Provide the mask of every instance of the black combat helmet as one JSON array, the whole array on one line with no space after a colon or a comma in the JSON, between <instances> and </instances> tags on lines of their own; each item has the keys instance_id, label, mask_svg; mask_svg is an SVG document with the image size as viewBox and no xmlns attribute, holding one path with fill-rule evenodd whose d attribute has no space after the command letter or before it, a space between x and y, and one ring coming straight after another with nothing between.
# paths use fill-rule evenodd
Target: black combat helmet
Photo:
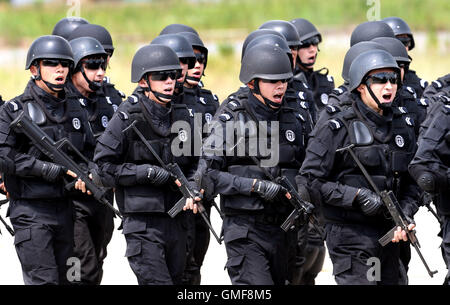
<instances>
[{"instance_id":1,"label":"black combat helmet","mask_svg":"<svg viewBox=\"0 0 450 305\"><path fill-rule=\"evenodd\" d=\"M107 29L100 25L92 24L85 24L80 26L73 30L68 39L69 41L80 37L90 37L94 38L99 41L102 45L104 49L109 55L113 55L114 48L112 38L110 34Z\"/></svg>"},{"instance_id":2,"label":"black combat helmet","mask_svg":"<svg viewBox=\"0 0 450 305\"><path fill-rule=\"evenodd\" d=\"M106 60L107 54L100 42L94 38L90 37L80 37L74 39L70 41L74 56L74 72L76 73L80 71L88 84L90 89L94 91L99 90L102 86L103 83L89 80L85 72L85 70L82 64L82 59L91 56L98 56L102 58L96 60L103 61L103 69L106 70Z\"/></svg>"},{"instance_id":3,"label":"black combat helmet","mask_svg":"<svg viewBox=\"0 0 450 305\"><path fill-rule=\"evenodd\" d=\"M208 56L208 50L199 36L194 33L190 32L179 32L181 33L177 33L185 38L186 38L191 45L193 49L198 49L205 57L204 68L206 68Z\"/></svg>"},{"instance_id":4,"label":"black combat helmet","mask_svg":"<svg viewBox=\"0 0 450 305\"><path fill-rule=\"evenodd\" d=\"M344 58L343 66L342 70L342 74L341 74L345 82L349 83L349 72L350 66L354 59L360 54L366 51L378 49L387 51L387 49L383 46L373 41L362 41L352 46L347 52Z\"/></svg>"},{"instance_id":5,"label":"black combat helmet","mask_svg":"<svg viewBox=\"0 0 450 305\"><path fill-rule=\"evenodd\" d=\"M131 71L131 81L135 83L139 82L146 73L152 72L163 71L176 70L180 71L181 68L177 54L169 47L165 45L155 44L151 44L140 48L133 57Z\"/></svg>"},{"instance_id":6,"label":"black combat helmet","mask_svg":"<svg viewBox=\"0 0 450 305\"><path fill-rule=\"evenodd\" d=\"M94 55L98 55L106 57L107 54L102 45L99 41L94 38L90 37L80 37L72 40L70 42L74 56L74 63L75 69L79 68L81 59L85 58L85 57Z\"/></svg>"},{"instance_id":7,"label":"black combat helmet","mask_svg":"<svg viewBox=\"0 0 450 305\"><path fill-rule=\"evenodd\" d=\"M268 34L273 34L277 35L282 38L284 38L284 37L281 33L274 30L268 29L257 29L249 34L246 38L243 43L241 55L241 61L245 54L245 50L246 50L248 44L254 39L260 36L262 36Z\"/></svg>"},{"instance_id":8,"label":"black combat helmet","mask_svg":"<svg viewBox=\"0 0 450 305\"><path fill-rule=\"evenodd\" d=\"M74 59L72 50L67 40L60 36L52 35L46 35L40 37L33 41L28 51L27 56L25 69L28 70L35 60L42 59L64 59L69 61L73 64Z\"/></svg>"},{"instance_id":9,"label":"black combat helmet","mask_svg":"<svg viewBox=\"0 0 450 305\"><path fill-rule=\"evenodd\" d=\"M271 34L265 34L254 39L247 45L247 49L251 49L253 47L257 45L263 44L267 44L281 48L288 56L291 62L291 66L293 63L292 52L284 38L277 35Z\"/></svg>"},{"instance_id":10,"label":"black combat helmet","mask_svg":"<svg viewBox=\"0 0 450 305\"><path fill-rule=\"evenodd\" d=\"M318 37L320 43L322 41L322 37L320 33L314 25L309 21L303 18L296 18L298 19L291 20L291 22L295 27L298 33L300 41L302 42L306 40L315 36L319 36Z\"/></svg>"},{"instance_id":11,"label":"black combat helmet","mask_svg":"<svg viewBox=\"0 0 450 305\"><path fill-rule=\"evenodd\" d=\"M60 36L68 40L68 38L72 31L82 24L86 24L90 23L85 19L80 17L65 17L58 21L54 27L51 35L55 35Z\"/></svg>"},{"instance_id":12,"label":"black combat helmet","mask_svg":"<svg viewBox=\"0 0 450 305\"><path fill-rule=\"evenodd\" d=\"M34 64L37 68L37 75L33 77L36 80L42 80L51 91L57 92L63 89L64 84L53 84L43 79L41 73L40 69L40 65L38 65L39 60L46 59L54 59L67 60L69 63L69 73L72 68L74 60L72 50L67 40L60 36L52 35L46 35L38 38L33 42L29 49L27 54L26 65L25 70L29 69Z\"/></svg>"},{"instance_id":13,"label":"black combat helmet","mask_svg":"<svg viewBox=\"0 0 450 305\"><path fill-rule=\"evenodd\" d=\"M399 62L410 63L411 61L408 56L408 53L401 41L395 38L387 37L380 37L372 40L372 41L380 44L384 46L386 49L394 58L397 62Z\"/></svg>"},{"instance_id":14,"label":"black combat helmet","mask_svg":"<svg viewBox=\"0 0 450 305\"><path fill-rule=\"evenodd\" d=\"M393 30L385 23L381 21L369 21L360 24L352 31L350 42L350 46L352 46L359 42L364 41L369 41L375 38L380 37L390 37L395 38Z\"/></svg>"},{"instance_id":15,"label":"black combat helmet","mask_svg":"<svg viewBox=\"0 0 450 305\"><path fill-rule=\"evenodd\" d=\"M188 68L191 69L195 66L196 58L192 46L186 38L179 34L164 34L159 36L152 40L151 44L158 44L165 45L171 48L177 55L180 60L184 59L187 60Z\"/></svg>"},{"instance_id":16,"label":"black combat helmet","mask_svg":"<svg viewBox=\"0 0 450 305\"><path fill-rule=\"evenodd\" d=\"M287 42L290 47L295 47L300 45L301 44L298 33L294 25L291 23L287 21L279 20L272 20L266 22L259 27L259 29L271 29L276 31L282 34L285 38Z\"/></svg>"},{"instance_id":17,"label":"black combat helmet","mask_svg":"<svg viewBox=\"0 0 450 305\"><path fill-rule=\"evenodd\" d=\"M190 32L195 34L199 36L198 32L193 28L187 25L181 24L172 24L168 25L161 31L159 35L170 34L176 34L182 32Z\"/></svg>"},{"instance_id":18,"label":"black combat helmet","mask_svg":"<svg viewBox=\"0 0 450 305\"><path fill-rule=\"evenodd\" d=\"M395 36L396 36L404 34L408 35L410 38L410 43L409 50L413 49L415 45L414 38L410 28L406 22L402 19L398 17L388 17L381 20L382 21L389 25L394 32ZM401 38L397 37L397 38L401 40Z\"/></svg>"},{"instance_id":19,"label":"black combat helmet","mask_svg":"<svg viewBox=\"0 0 450 305\"><path fill-rule=\"evenodd\" d=\"M239 78L242 83L246 84L256 78L270 80L276 80L289 79L293 77L291 62L285 51L280 48L279 47L267 44L262 44L246 50L246 53L242 61Z\"/></svg>"},{"instance_id":20,"label":"black combat helmet","mask_svg":"<svg viewBox=\"0 0 450 305\"><path fill-rule=\"evenodd\" d=\"M355 58L351 64L349 72L349 86L350 92L357 88L360 84L364 82L367 74L371 71L379 69L387 68L391 68L400 75L400 70L397 63L393 57L389 52L382 50L371 50L364 52L360 54Z\"/></svg>"}]
</instances>

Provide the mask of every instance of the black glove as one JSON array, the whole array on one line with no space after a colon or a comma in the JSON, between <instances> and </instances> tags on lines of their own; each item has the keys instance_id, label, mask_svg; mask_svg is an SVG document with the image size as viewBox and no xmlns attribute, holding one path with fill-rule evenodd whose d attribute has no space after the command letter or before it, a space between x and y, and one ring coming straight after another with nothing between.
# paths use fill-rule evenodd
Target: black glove
<instances>
[{"instance_id":1,"label":"black glove","mask_svg":"<svg viewBox=\"0 0 450 305\"><path fill-rule=\"evenodd\" d=\"M45 180L49 182L54 182L60 178L67 173L67 168L57 164L49 162L47 162L36 160L34 167L32 171L36 176L40 176L41 177Z\"/></svg>"},{"instance_id":2,"label":"black glove","mask_svg":"<svg viewBox=\"0 0 450 305\"><path fill-rule=\"evenodd\" d=\"M167 183L170 177L171 176L169 172L163 168L162 168L158 166L150 165L146 167L143 177L137 177L138 182L143 184L148 183L155 185L161 185Z\"/></svg>"},{"instance_id":3,"label":"black glove","mask_svg":"<svg viewBox=\"0 0 450 305\"><path fill-rule=\"evenodd\" d=\"M358 203L363 213L368 216L373 216L377 214L383 205L381 198L375 193L365 188L360 188L358 193L355 199L356 203Z\"/></svg>"},{"instance_id":4,"label":"black glove","mask_svg":"<svg viewBox=\"0 0 450 305\"><path fill-rule=\"evenodd\" d=\"M430 193L434 193L436 188L435 185L435 180L434 175L429 172L423 172L419 177L417 180L417 183L421 189L425 191Z\"/></svg>"},{"instance_id":5,"label":"black glove","mask_svg":"<svg viewBox=\"0 0 450 305\"><path fill-rule=\"evenodd\" d=\"M265 180L257 180L253 188L253 192L257 193L260 197L267 201L271 201L272 200L284 189L281 185Z\"/></svg>"}]
</instances>

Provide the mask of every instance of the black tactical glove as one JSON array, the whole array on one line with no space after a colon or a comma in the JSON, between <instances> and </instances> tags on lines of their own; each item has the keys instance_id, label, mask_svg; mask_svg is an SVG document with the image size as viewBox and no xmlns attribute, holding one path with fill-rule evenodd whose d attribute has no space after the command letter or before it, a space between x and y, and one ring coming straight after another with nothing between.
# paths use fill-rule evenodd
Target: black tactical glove
<instances>
[{"instance_id":1,"label":"black tactical glove","mask_svg":"<svg viewBox=\"0 0 450 305\"><path fill-rule=\"evenodd\" d=\"M430 193L434 193L436 188L435 185L435 180L434 175L429 172L423 172L419 177L417 180L417 183L421 189L425 191Z\"/></svg>"},{"instance_id":2,"label":"black tactical glove","mask_svg":"<svg viewBox=\"0 0 450 305\"><path fill-rule=\"evenodd\" d=\"M253 191L266 201L270 201L274 199L284 188L280 185L266 180L257 180L254 185L253 187Z\"/></svg>"},{"instance_id":3,"label":"black tactical glove","mask_svg":"<svg viewBox=\"0 0 450 305\"><path fill-rule=\"evenodd\" d=\"M357 195L355 199L356 203L358 203L363 213L368 216L373 216L377 214L383 205L381 198L375 193L365 188L360 188Z\"/></svg>"},{"instance_id":4,"label":"black tactical glove","mask_svg":"<svg viewBox=\"0 0 450 305\"><path fill-rule=\"evenodd\" d=\"M145 169L144 176L142 177L138 177L138 182L143 184L148 183L155 185L161 185L167 183L170 177L171 176L169 172L163 168L162 168L158 166L150 165Z\"/></svg>"},{"instance_id":5,"label":"black tactical glove","mask_svg":"<svg viewBox=\"0 0 450 305\"><path fill-rule=\"evenodd\" d=\"M40 176L41 177L45 180L49 182L54 182L58 179L60 178L67 173L67 168L51 162L46 162L38 160L36 160L35 163L32 173L36 176Z\"/></svg>"}]
</instances>

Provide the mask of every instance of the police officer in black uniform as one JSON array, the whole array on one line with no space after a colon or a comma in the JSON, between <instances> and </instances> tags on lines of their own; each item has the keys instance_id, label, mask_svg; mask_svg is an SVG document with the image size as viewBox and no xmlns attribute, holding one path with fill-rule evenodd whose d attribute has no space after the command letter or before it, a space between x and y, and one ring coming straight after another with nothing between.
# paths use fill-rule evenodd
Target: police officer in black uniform
<instances>
[{"instance_id":1,"label":"police officer in black uniform","mask_svg":"<svg viewBox=\"0 0 450 305\"><path fill-rule=\"evenodd\" d=\"M73 64L73 55L70 45L64 38L52 35L38 37L32 44L28 51L25 69L30 69L32 76L23 94L6 103L0 113L0 158L11 158L15 164L15 173L4 174L4 181L10 197L9 216L16 233L14 243L22 267L25 284L68 284L67 269L72 264L69 258L73 258L73 207L65 187L65 178L76 177L75 173L52 161L37 148L32 143L25 135L10 128L10 123L23 111L55 141L66 137L79 151L94 145L93 136L87 123L86 116L78 101L66 99L68 93L64 89L69 72ZM78 180L74 188L87 192L83 181ZM74 154L74 161L80 164L85 162Z\"/></svg>"},{"instance_id":2,"label":"police officer in black uniform","mask_svg":"<svg viewBox=\"0 0 450 305\"><path fill-rule=\"evenodd\" d=\"M450 103L450 74L447 74L431 82L431 84L426 87L423 94L423 98L427 100L428 102L433 104L436 102Z\"/></svg>"},{"instance_id":3,"label":"police officer in black uniform","mask_svg":"<svg viewBox=\"0 0 450 305\"><path fill-rule=\"evenodd\" d=\"M190 131L185 129L177 129L179 134L170 132L179 121L192 123L186 106L173 103L175 82L181 72L178 55L170 48L156 43L140 48L133 57L131 78L133 83L138 83L139 87L119 108L98 140L94 160L98 164L100 179L104 186L115 187L116 202L123 216L123 231L127 244L126 256L140 284L180 284L186 261L186 229L185 218L182 213L172 219L166 212L182 197L169 172L165 170L131 128L124 130L136 121L136 126L163 161L169 163L176 162L188 177L187 173L194 171L191 156L181 155L171 149L174 143L190 143Z\"/></svg>"},{"instance_id":4,"label":"police officer in black uniform","mask_svg":"<svg viewBox=\"0 0 450 305\"><path fill-rule=\"evenodd\" d=\"M402 19L398 17L388 17L381 20L383 22L389 25L392 29L396 38L400 40L403 44L408 52L412 50L415 46L414 37L410 28L406 22ZM409 64L405 66L404 85L406 85L413 88L418 98L422 97L424 89L428 86L428 82L418 77L415 71L410 69L409 70ZM413 58L409 57L411 60Z\"/></svg>"},{"instance_id":5,"label":"police officer in black uniform","mask_svg":"<svg viewBox=\"0 0 450 305\"><path fill-rule=\"evenodd\" d=\"M225 101L226 105L213 121L213 131L203 145L204 154L200 161L198 170L209 187L205 188L205 193L221 194L221 209L225 215L223 222L224 241L228 257L226 268L233 284L262 285L284 285L288 277L288 250L293 238L279 227L293 208L283 200L286 190L269 179L258 165L265 167L274 177L285 175L294 183L294 178L302 159L307 136L304 132L303 122L299 119L296 110L287 106L284 100L288 80L293 76L291 62L285 51L278 47L267 44L261 44L247 50L241 65L240 78L251 90L246 97L230 98ZM265 64L261 65L263 59Z\"/></svg>"},{"instance_id":6,"label":"police officer in black uniform","mask_svg":"<svg viewBox=\"0 0 450 305\"><path fill-rule=\"evenodd\" d=\"M194 68L196 62L196 58L192 47L188 40L180 34L164 34L159 36L158 36L152 40L151 44L158 44L165 45L171 48L177 55L179 59L182 68L182 72L180 76L176 81L175 91L176 99L176 103L182 103L183 97L184 85L189 68L190 69Z\"/></svg>"},{"instance_id":7,"label":"police officer in black uniform","mask_svg":"<svg viewBox=\"0 0 450 305\"><path fill-rule=\"evenodd\" d=\"M405 76L408 70L408 66L411 61L408 56L408 54L402 43L398 39L387 37L380 37L372 40L384 46L391 55L393 56L401 70L401 77L402 85L398 92L395 104L399 107L405 107L408 112L410 113L415 125L416 136L418 137L420 124L425 120L428 106L428 102L424 99L418 97L415 90L405 82Z\"/></svg>"},{"instance_id":8,"label":"police officer in black uniform","mask_svg":"<svg viewBox=\"0 0 450 305\"><path fill-rule=\"evenodd\" d=\"M212 120L219 106L218 97L208 90L200 86L201 79L207 66L208 50L199 36L191 32L180 32L179 34L188 40L192 47L196 58L195 66L191 69L189 69L184 83L182 104L187 105L189 111L194 115L195 129L198 135L198 139L204 139L207 135L207 126ZM199 214L188 213L187 216L192 218L189 222L190 227L188 239L188 254L186 267L183 278L183 284L200 284L201 280L200 270L209 245L210 237L209 229ZM207 215L210 215L212 205L212 201L203 200ZM193 155L200 156L201 143L193 141L194 149L199 150Z\"/></svg>"},{"instance_id":9,"label":"police officer in black uniform","mask_svg":"<svg viewBox=\"0 0 450 305\"><path fill-rule=\"evenodd\" d=\"M299 47L301 45L300 38L296 29L291 22L281 20L270 20L261 25L258 29L270 29L278 32L284 36L288 45L291 48L293 69L296 67L296 64ZM313 122L315 123L318 116L314 106L314 99L312 90L309 87L306 81L298 78L293 78L289 83L286 95L290 99L297 98L301 108L307 107Z\"/></svg>"},{"instance_id":10,"label":"police officer in black uniform","mask_svg":"<svg viewBox=\"0 0 450 305\"><path fill-rule=\"evenodd\" d=\"M347 150L336 151L355 143L354 151L380 190L393 190L397 196L404 213L411 218L409 228L413 228L412 217L418 208L415 201L418 196L417 187L408 174L407 167L415 150L416 140L413 126L408 125L408 115L401 112L392 105L400 79L400 71L395 60L388 52L381 50L370 50L359 55L351 64L349 89L352 93L353 104L341 111L338 107L321 113L329 118L316 126L312 133L300 174L309 180L311 189L315 191L313 198L319 196L325 221L327 247L333 264L333 274L338 284L390 284L404 283L404 271L400 262L398 244L391 243L382 248L377 240L393 227L392 221L384 216L382 199L373 191ZM373 266L372 259L378 260L380 268L374 278L368 277L368 270ZM393 241L406 240L406 232L396 231ZM362 141L355 134L364 136L367 141Z\"/></svg>"},{"instance_id":11,"label":"police officer in black uniform","mask_svg":"<svg viewBox=\"0 0 450 305\"><path fill-rule=\"evenodd\" d=\"M433 202L436 206L440 220L441 230L439 234L442 238L441 249L443 258L448 270L450 269L450 200L448 192L450 177L449 171L450 159L450 105L440 104L433 109L434 112L432 121L427 128L421 135L418 142L418 149L409 167L409 171L423 190L433 195ZM450 270L445 277L444 285L450 285Z\"/></svg>"},{"instance_id":12,"label":"police officer in black uniform","mask_svg":"<svg viewBox=\"0 0 450 305\"><path fill-rule=\"evenodd\" d=\"M90 37L80 37L71 40L70 44L74 55L74 70L67 86L68 90L67 99L80 103L82 107L86 112L89 125L96 139L102 134L114 113L113 107L103 98L96 93L102 89L102 84L107 65L107 54L98 40ZM80 259L81 267L81 284L100 284L103 272L102 270L103 262L107 254L107 246L112 237L114 225L112 211L103 205L96 202L94 198L82 194L71 198L74 204L76 217L74 230L75 242L74 254ZM93 161L95 146L82 152L87 159ZM113 205L113 193L110 189L107 200Z\"/></svg>"},{"instance_id":13,"label":"police officer in black uniform","mask_svg":"<svg viewBox=\"0 0 450 305\"><path fill-rule=\"evenodd\" d=\"M94 38L100 42L104 49L107 54L107 67L109 67L110 60L113 55L115 50L111 36L107 29L100 25L92 24L83 24L73 30L68 39L70 41L76 38L83 37L90 37ZM115 112L123 100L127 96L121 91L116 89L114 84L111 81L109 77L105 75L102 84L101 90L97 90L97 94L101 99L105 99L107 103L113 107Z\"/></svg>"},{"instance_id":14,"label":"police officer in black uniform","mask_svg":"<svg viewBox=\"0 0 450 305\"><path fill-rule=\"evenodd\" d=\"M52 35L55 35L60 36L66 39L67 40L69 40L69 37L73 30L74 30L81 25L90 23L85 19L80 17L65 17L58 21L55 25L52 31Z\"/></svg>"},{"instance_id":15,"label":"police officer in black uniform","mask_svg":"<svg viewBox=\"0 0 450 305\"><path fill-rule=\"evenodd\" d=\"M319 50L318 46L322 41L322 36L315 26L308 20L302 18L298 18L291 21L291 23L295 26L300 38L301 44L298 51L298 56L296 62L296 68L294 72L294 77L306 79L308 86L312 90L314 97L316 112L319 113L328 103L328 96L335 87L333 76L328 75L328 69L324 68L314 71L314 65L316 61Z\"/></svg>"}]
</instances>

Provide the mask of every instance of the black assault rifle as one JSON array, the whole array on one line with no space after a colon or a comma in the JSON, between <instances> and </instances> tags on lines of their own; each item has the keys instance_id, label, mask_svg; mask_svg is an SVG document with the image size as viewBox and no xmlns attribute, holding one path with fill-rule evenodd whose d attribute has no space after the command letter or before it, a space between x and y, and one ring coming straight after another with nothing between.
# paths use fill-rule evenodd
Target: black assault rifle
<instances>
[{"instance_id":1,"label":"black assault rifle","mask_svg":"<svg viewBox=\"0 0 450 305\"><path fill-rule=\"evenodd\" d=\"M121 213L109 203L106 197L107 190L98 186L89 178L88 174L65 153L61 149L66 145L76 154L88 164L89 162L73 145L66 137L56 142L52 139L35 123L21 111L17 118L10 124L10 128L22 133L26 135L41 152L55 163L62 166L75 173L78 179L80 179L85 183L86 187L92 194L95 199L110 209L120 218L122 218ZM72 187L74 183L70 183L65 187L67 189Z\"/></svg>"},{"instance_id":2,"label":"black assault rifle","mask_svg":"<svg viewBox=\"0 0 450 305\"><path fill-rule=\"evenodd\" d=\"M190 185L189 182L183 173L181 169L177 163L173 163L165 164L153 148L140 131L136 126L137 121L135 120L126 128L121 132L125 132L131 128L138 136L142 142L157 160L161 167L168 171L174 179L179 181L181 185L178 188L183 196L168 212L169 216L173 218L181 211L185 205L186 199L190 198L194 200L195 197L201 197L200 192ZM211 232L214 236L218 243L221 244L222 240L217 234L211 224L206 211L201 201L195 201L198 207L198 210L202 218L209 228Z\"/></svg>"},{"instance_id":3,"label":"black assault rifle","mask_svg":"<svg viewBox=\"0 0 450 305\"><path fill-rule=\"evenodd\" d=\"M387 245L393 238L398 226L405 231L409 240L415 249L431 278L438 271L431 271L420 250L420 245L416 236L415 230L409 230L408 227L409 223L400 206L392 190L388 191L385 190L381 192L380 191L363 165L352 149L356 145L352 144L346 147L335 150L338 151L348 151L362 172L366 179L378 196L380 196L383 202L391 216L396 226L379 239L379 243L383 246Z\"/></svg>"},{"instance_id":4,"label":"black assault rifle","mask_svg":"<svg viewBox=\"0 0 450 305\"><path fill-rule=\"evenodd\" d=\"M284 196L289 202L294 208L294 209L280 227L286 232L294 228L298 220L305 220L306 222L310 220L316 221L314 215L313 216L314 205L302 199L296 189L292 184L287 178L286 176L282 176L275 178L273 176L265 167L262 167L259 161L255 156L250 156L255 163L264 173L271 181L280 185L285 188L291 196L290 200Z\"/></svg>"}]
</instances>

